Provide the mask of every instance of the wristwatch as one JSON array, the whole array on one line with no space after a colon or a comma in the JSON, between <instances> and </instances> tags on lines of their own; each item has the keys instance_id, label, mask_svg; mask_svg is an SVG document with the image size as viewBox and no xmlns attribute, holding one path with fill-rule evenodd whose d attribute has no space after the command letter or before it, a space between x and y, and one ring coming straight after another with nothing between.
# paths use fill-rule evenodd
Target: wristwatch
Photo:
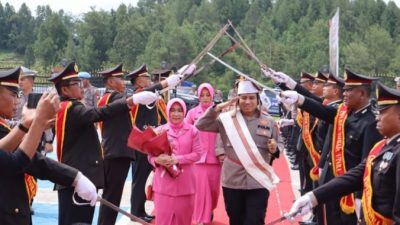
<instances>
[{"instance_id":1,"label":"wristwatch","mask_svg":"<svg viewBox=\"0 0 400 225\"><path fill-rule=\"evenodd\" d=\"M21 122L20 124L19 122L18 127L22 132L27 133L29 130L29 128L25 127Z\"/></svg>"}]
</instances>

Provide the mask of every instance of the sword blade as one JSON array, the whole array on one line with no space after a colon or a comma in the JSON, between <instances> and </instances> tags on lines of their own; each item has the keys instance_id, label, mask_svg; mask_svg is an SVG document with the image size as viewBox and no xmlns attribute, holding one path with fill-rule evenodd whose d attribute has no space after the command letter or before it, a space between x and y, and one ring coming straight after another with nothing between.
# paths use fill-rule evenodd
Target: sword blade
<instances>
[{"instance_id":1,"label":"sword blade","mask_svg":"<svg viewBox=\"0 0 400 225\"><path fill-rule=\"evenodd\" d=\"M120 213L126 216L132 220L133 221L138 222L144 225L151 225L151 224L147 222L142 219L131 214L124 210L123 210L110 202L104 199L99 196L98 199L98 201L102 204L107 206L115 211Z\"/></svg>"},{"instance_id":2,"label":"sword blade","mask_svg":"<svg viewBox=\"0 0 400 225\"><path fill-rule=\"evenodd\" d=\"M256 80L251 77L250 76L245 74L232 66L222 60L211 53L209 52L207 52L208 55L218 62L234 72L242 76L258 85L269 90L270 90L276 94L278 93L274 90L275 89L270 88Z\"/></svg>"},{"instance_id":3,"label":"sword blade","mask_svg":"<svg viewBox=\"0 0 400 225\"><path fill-rule=\"evenodd\" d=\"M296 213L287 214L281 217L266 224L264 225L274 225L279 223L285 220L289 220L292 224L293 222L291 218L298 214L300 212L294 212Z\"/></svg>"},{"instance_id":4,"label":"sword blade","mask_svg":"<svg viewBox=\"0 0 400 225\"><path fill-rule=\"evenodd\" d=\"M279 223L287 219L285 216L283 216L266 224L264 225L274 225Z\"/></svg>"}]
</instances>

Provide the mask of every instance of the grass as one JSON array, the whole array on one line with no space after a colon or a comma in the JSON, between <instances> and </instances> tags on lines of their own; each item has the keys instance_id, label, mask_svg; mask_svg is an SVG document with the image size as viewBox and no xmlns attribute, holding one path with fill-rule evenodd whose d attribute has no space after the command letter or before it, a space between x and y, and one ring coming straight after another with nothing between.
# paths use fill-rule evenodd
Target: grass
<instances>
[{"instance_id":1,"label":"grass","mask_svg":"<svg viewBox=\"0 0 400 225\"><path fill-rule=\"evenodd\" d=\"M10 68L14 68L15 66L22 65L23 63L23 56L16 53L12 51L6 50L0 50L0 69L3 68L5 69Z\"/></svg>"}]
</instances>

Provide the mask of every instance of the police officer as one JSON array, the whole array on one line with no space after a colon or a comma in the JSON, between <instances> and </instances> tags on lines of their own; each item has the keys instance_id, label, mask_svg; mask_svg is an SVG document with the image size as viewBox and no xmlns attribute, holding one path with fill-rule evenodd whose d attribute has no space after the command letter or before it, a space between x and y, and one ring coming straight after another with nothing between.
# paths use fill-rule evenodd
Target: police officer
<instances>
[{"instance_id":1,"label":"police officer","mask_svg":"<svg viewBox=\"0 0 400 225\"><path fill-rule=\"evenodd\" d=\"M222 140L225 158L222 169L222 183L224 199L230 225L242 225L246 224L259 225L264 224L267 206L271 184L276 180L271 166L274 158L279 157L279 151L276 143L280 140L279 136L279 132L273 119L268 115L262 113L259 108L259 90L250 80L239 81L237 97L227 102L222 103L208 109L204 115L197 120L196 126L200 131L219 132ZM239 108L224 113L220 113L225 109L234 103L238 103Z\"/></svg>"},{"instance_id":2,"label":"police officer","mask_svg":"<svg viewBox=\"0 0 400 225\"><path fill-rule=\"evenodd\" d=\"M315 159L312 158L310 151L319 151L316 147L317 132L318 120L312 116L308 112L298 111L296 119L301 131L299 136L297 148L299 152L299 167L301 186L301 192L305 193L309 191L313 188L313 181L310 176L310 172L315 165ZM284 90L290 89L295 90L299 93L314 99L319 102L322 102L322 85L326 82L326 78L323 74L319 72L314 76L308 73L302 72L301 75L300 86L295 81L285 74L281 72L277 72L269 77ZM308 136L304 134L308 132ZM305 137L309 137L306 141ZM304 87L302 84L304 81Z\"/></svg>"},{"instance_id":3,"label":"police officer","mask_svg":"<svg viewBox=\"0 0 400 225\"><path fill-rule=\"evenodd\" d=\"M0 169L0 203L0 224L5 225L26 225L31 224L30 197L36 192L36 187L29 175L35 176L40 179L47 179L53 182L68 186L75 186L75 190L80 197L95 203L97 196L95 187L88 179L75 169L57 162L51 159L47 158L36 152L43 130L48 126L48 120L52 119L59 108L59 102L58 97L54 94L45 93L39 103L33 118L23 117L19 125L11 129L4 119L10 119L14 114L17 101L18 85L18 79L21 68L17 68L9 71L0 71Z\"/></svg>"},{"instance_id":4,"label":"police officer","mask_svg":"<svg viewBox=\"0 0 400 225\"><path fill-rule=\"evenodd\" d=\"M104 152L105 183L102 197L118 206L120 203L124 185L131 163L135 158L135 151L127 146L128 137L132 129L132 123L130 113L128 110L126 112L102 122L100 126L102 138L102 145ZM106 87L106 91L98 103L98 107L103 107L121 99L125 99L125 81L123 78L124 73L122 64L120 64L115 67L99 72L103 77ZM101 205L100 210L98 224L102 224L106 225L111 224L115 224L117 214L118 213L106 206Z\"/></svg>"},{"instance_id":5,"label":"police officer","mask_svg":"<svg viewBox=\"0 0 400 225\"><path fill-rule=\"evenodd\" d=\"M151 165L149 163L146 155L138 151L136 153L136 161L133 165L134 169L132 169L132 182L131 205L131 213L141 218L146 221L150 222L154 217L146 213L144 205L146 200L145 191L145 187L146 181L152 169ZM134 125L143 130L148 126L153 126L155 127L167 123L166 106L163 100L160 98L152 106L139 105L131 109L132 120ZM172 75L158 83L152 84L151 83L150 75L145 64L142 64L140 67L129 73L126 77L130 80L135 92L148 91L154 92L167 87L174 87L180 80L181 75ZM194 71L186 71L190 73Z\"/></svg>"},{"instance_id":6,"label":"police officer","mask_svg":"<svg viewBox=\"0 0 400 225\"><path fill-rule=\"evenodd\" d=\"M301 128L301 134L299 137L298 148L300 152L299 163L300 176L302 186L301 193L305 193L316 187L318 185L319 171L318 164L322 149L323 141L325 137L328 124L319 120L305 111L298 111L297 120L298 124ZM325 104L329 103L324 99L323 90L324 85L328 79L328 76L319 71L313 76L311 74L302 74L302 77L312 76L310 79L312 83L311 89L309 90L298 84L291 78L285 74L281 72L274 73L270 78L276 82L281 81L280 85L282 89L293 89L305 96L312 98L317 101ZM322 217L322 211L318 209L315 212L316 217L312 218L305 218L304 224L312 224L313 221L316 222L318 217Z\"/></svg>"},{"instance_id":7,"label":"police officer","mask_svg":"<svg viewBox=\"0 0 400 225\"><path fill-rule=\"evenodd\" d=\"M315 101L291 91L282 92L282 100L289 104L296 103L304 110L312 114L321 119L333 124L331 151L327 159L330 163L326 173L330 173L333 178L342 175L348 170L356 166L367 156L369 151L376 142L382 138L376 129L376 124L370 103L371 85L375 79L367 76L355 73L345 68L344 103L337 108L330 106L325 106ZM361 207L361 192L356 192L355 194L336 199L331 202L337 205L328 214L334 218L337 224L348 224L352 225L357 223Z\"/></svg>"},{"instance_id":8,"label":"police officer","mask_svg":"<svg viewBox=\"0 0 400 225\"><path fill-rule=\"evenodd\" d=\"M112 118L127 112L132 105L141 103L146 104L153 102L157 98L154 93L147 92L127 98L123 98L116 101L103 107L97 108L89 108L84 106L80 101L83 97L83 85L81 79L78 75L78 69L76 64L72 62L60 72L48 79L54 83L57 91L61 99L60 110L57 114L56 119L57 157L59 161L78 169L84 174L99 188L104 187L104 178L103 155L98 136L94 123ZM60 185L56 185L55 189L58 190L59 210L59 225L68 225L74 223L87 223L91 224L95 208L88 205L78 205L73 203L74 189ZM82 199L76 198L79 203L82 203Z\"/></svg>"},{"instance_id":9,"label":"police officer","mask_svg":"<svg viewBox=\"0 0 400 225\"><path fill-rule=\"evenodd\" d=\"M288 145L288 154L291 161L293 165L292 169L298 169L300 173L301 189L303 189L312 183L310 181L306 182L306 178L304 174L306 174L303 164L306 152L301 151L302 147L301 134L301 124L302 112L296 108L289 108L289 113L287 118L280 119L278 123L282 128L284 127L293 126L288 135L287 141ZM298 84L292 79L286 75L286 78L281 77L276 75L272 76L267 71L263 70L262 71L266 76L271 78L275 84L276 84L282 89L280 90L294 89L300 93L302 93L307 96L314 98L318 101L322 101L322 99L315 95L311 93L313 87L313 83L315 79L310 73L305 72L301 72L300 79Z\"/></svg>"},{"instance_id":10,"label":"police officer","mask_svg":"<svg viewBox=\"0 0 400 225\"><path fill-rule=\"evenodd\" d=\"M389 88L379 83L377 89L377 101L379 112L376 118L377 122L376 128L385 138L374 145L366 158L358 165L343 175L335 178L328 183L310 192L303 196L294 203L290 212L293 215L298 213L302 214L310 211L312 207L362 189L363 190L362 205L363 219L362 223L367 225L384 224L400 224L400 203L399 199L400 191L399 183L400 175L400 91Z\"/></svg>"},{"instance_id":11,"label":"police officer","mask_svg":"<svg viewBox=\"0 0 400 225\"><path fill-rule=\"evenodd\" d=\"M89 107L93 107L97 106L97 103L99 99L99 92L96 87L93 86L90 82L91 74L87 72L79 72L79 77L82 78L84 92L84 96L83 100L82 100L85 106Z\"/></svg>"},{"instance_id":12,"label":"police officer","mask_svg":"<svg viewBox=\"0 0 400 225\"><path fill-rule=\"evenodd\" d=\"M325 121L321 120L320 123L323 129L318 129L319 140L322 140L322 150L320 158L318 165L319 169L319 176L318 185L326 183L334 177L331 176L328 177L325 175L330 174L328 170L330 161L331 159L328 160L328 155L330 155L331 149L331 145L332 139L333 125ZM324 84L324 98L328 103L327 105L337 108L342 102L344 82L345 81L340 78L329 73L328 81ZM319 210L318 217L319 224L329 225L337 223L337 218L331 216L331 211L335 211L336 207L336 203L331 204L331 201L326 204L321 205L316 209Z\"/></svg>"}]
</instances>

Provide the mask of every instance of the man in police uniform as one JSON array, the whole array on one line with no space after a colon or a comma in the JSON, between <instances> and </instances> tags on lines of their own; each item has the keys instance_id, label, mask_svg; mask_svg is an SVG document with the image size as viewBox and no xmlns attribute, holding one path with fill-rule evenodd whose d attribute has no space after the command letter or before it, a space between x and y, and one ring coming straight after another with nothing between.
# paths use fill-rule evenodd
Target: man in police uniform
<instances>
[{"instance_id":1,"label":"man in police uniform","mask_svg":"<svg viewBox=\"0 0 400 225\"><path fill-rule=\"evenodd\" d=\"M280 119L278 122L279 126L282 127L292 126L292 128L287 135L288 137L287 141L288 145L287 151L293 165L293 169L298 169L300 173L301 185L302 189L304 183L304 168L300 162L299 164L299 160L303 161L304 155L300 150L301 148L300 143L301 145L301 130L298 118L302 117L301 111L296 108L291 108L289 113L286 118ZM317 96L310 94L313 86L314 76L306 72L301 72L300 76L299 85L293 80L293 88L302 93L306 93L311 96L316 97ZM282 90L287 90L289 85L285 83L290 79L283 80L277 76L271 76L271 74L262 68L264 75L272 79L274 83L278 85ZM317 97L316 101L320 101L320 97Z\"/></svg>"},{"instance_id":2,"label":"man in police uniform","mask_svg":"<svg viewBox=\"0 0 400 225\"><path fill-rule=\"evenodd\" d=\"M336 178L303 196L294 203L290 211L291 215L299 213L302 214L310 211L312 207L362 189L363 190L362 205L363 219L362 223L367 225L386 224L400 224L400 200L399 202L400 189L400 91L390 88L378 83L377 92L377 102L379 109L379 113L376 118L377 122L377 129L385 138L372 147L368 157L361 163L346 173L342 176Z\"/></svg>"},{"instance_id":3,"label":"man in police uniform","mask_svg":"<svg viewBox=\"0 0 400 225\"><path fill-rule=\"evenodd\" d=\"M288 104L296 103L304 110L323 120L333 124L331 151L327 159L330 163L326 173L333 177L342 175L348 170L359 164L368 154L373 145L382 137L376 129L376 124L370 103L371 83L376 79L363 75L357 74L345 68L344 103L337 108L330 106L325 106L320 103L291 91L282 92L282 100ZM361 206L361 192L358 192L353 195L349 195L343 198L337 199L331 202L336 204L335 209L331 209L329 213L337 224L346 224L353 225L357 223L357 216L359 217Z\"/></svg>"},{"instance_id":4,"label":"man in police uniform","mask_svg":"<svg viewBox=\"0 0 400 225\"><path fill-rule=\"evenodd\" d=\"M135 151L127 146L128 137L132 129L132 123L130 113L131 112L127 111L100 123L100 126L102 138L102 145L104 153L105 183L103 193L103 198L118 206L120 205L121 198L125 181L132 161L135 159ZM106 88L106 92L98 102L98 106L101 107L108 105L118 100L125 98L125 82L123 78L124 73L122 63L113 68L99 72L103 77ZM102 224L106 225L115 223L117 216L117 212L104 205L101 205L99 215L98 225Z\"/></svg>"},{"instance_id":5,"label":"man in police uniform","mask_svg":"<svg viewBox=\"0 0 400 225\"><path fill-rule=\"evenodd\" d=\"M299 167L301 183L302 186L301 193L305 193L316 187L318 185L319 171L318 165L320 156L322 151L322 147L329 124L319 120L307 112L300 110L299 111L296 119L301 129L301 135L299 135L298 145L298 149L300 152ZM312 80L312 85L310 90L309 90L298 84L291 78L285 74L281 72L274 73L270 78L276 82L281 82L280 86L282 90L292 89L303 95L311 98L319 102L324 102L324 104L329 104L328 100L324 97L323 92L324 86L328 79L328 75L323 74L322 72L318 71L315 76L308 74L302 74L302 77L313 76L308 79ZM318 207L315 211L316 218L305 218L304 224L311 224L317 221L317 219L322 217L322 211Z\"/></svg>"},{"instance_id":6,"label":"man in police uniform","mask_svg":"<svg viewBox=\"0 0 400 225\"><path fill-rule=\"evenodd\" d=\"M139 217L148 222L155 218L154 216L148 215L145 211L144 205L146 200L145 191L145 187L146 181L153 167L149 163L146 155L136 150L136 161L132 166L134 167L132 177L131 209L131 213ZM140 105L132 108L131 112L133 124L140 129L143 130L148 126L152 126L156 127L167 122L166 109L165 102L161 99L159 99L151 106ZM150 74L148 73L146 65L142 64L140 67L131 72L126 76L131 82L134 88L135 92L148 91L155 92L167 87L174 87L180 80L180 75L172 75L158 83L151 84Z\"/></svg>"},{"instance_id":7,"label":"man in police uniform","mask_svg":"<svg viewBox=\"0 0 400 225\"><path fill-rule=\"evenodd\" d=\"M268 115L263 114L259 109L259 90L251 81L245 80L239 82L238 89L238 97L210 108L196 123L196 127L202 131L215 132L219 132L222 140L225 158L222 169L222 183L224 199L230 225L242 225L246 224L259 225L264 224L269 195L269 191L273 188L273 184L279 180L274 173L271 166L273 160L279 156L279 151L277 147L277 143L280 139L278 129L273 119ZM235 103L238 103L239 108L224 113L220 113L225 109ZM247 160L251 158L251 154L257 159ZM217 154L221 156L221 152Z\"/></svg>"},{"instance_id":8,"label":"man in police uniform","mask_svg":"<svg viewBox=\"0 0 400 225\"><path fill-rule=\"evenodd\" d=\"M19 79L20 92L19 101L16 112L13 118L17 123L21 118L22 116L22 110L24 106L28 103L28 98L29 94L33 93L33 89L34 81L37 75L37 71L34 71L25 67L21 66L21 73ZM47 129L44 133L41 144L39 145L38 149L41 153L42 149L45 153L53 152L53 147L52 143L54 136L52 129Z\"/></svg>"},{"instance_id":9,"label":"man in police uniform","mask_svg":"<svg viewBox=\"0 0 400 225\"><path fill-rule=\"evenodd\" d=\"M84 106L80 101L83 97L83 85L81 79L78 75L78 68L73 61L61 72L48 79L54 83L57 91L61 99L60 110L57 115L56 120L57 156L59 161L78 169L90 179L95 184L97 188L103 188L104 184L104 177L103 156L97 132L94 123L109 119L126 113L133 104L148 104L155 101L156 97L155 94L148 92L126 98L120 99L103 107L97 108L89 108ZM77 205L73 203L74 190L65 186L57 185L59 205L59 225L69 225L75 223L87 223L91 224L95 208L88 205ZM83 200L77 198L78 203Z\"/></svg>"},{"instance_id":10,"label":"man in police uniform","mask_svg":"<svg viewBox=\"0 0 400 225\"><path fill-rule=\"evenodd\" d=\"M298 141L297 148L299 152L299 167L301 187L301 193L305 193L313 189L313 180L310 176L310 172L315 166L315 159L313 159L311 153L312 151L317 152L314 154L321 154L316 147L317 133L318 120L307 112L302 111L298 111L296 117L297 123L301 129ZM322 93L322 88L327 78L323 74L318 71L315 77L308 73L302 72L301 76L300 85L287 75L281 72L277 72L267 76L269 76L276 84L278 84L282 90L294 90L303 95L314 99L319 102L323 102ZM305 136L309 138L308 140L303 139ZM305 85L301 85L303 81ZM308 135L305 135L306 131Z\"/></svg>"},{"instance_id":11,"label":"man in police uniform","mask_svg":"<svg viewBox=\"0 0 400 225\"><path fill-rule=\"evenodd\" d=\"M344 80L331 74L326 75L318 71L312 86L313 87L311 92L308 91L299 87L301 85L295 84L294 80L285 74L281 72L276 73L271 76L272 80L281 81L284 85L283 89L287 88L296 90L298 93L311 98L319 102L323 102L323 104L337 108L342 99L342 89L344 85ZM326 160L326 155L330 152L329 148L331 143L332 129L331 124L320 119L314 132L313 141L315 148L318 152L319 156L319 161L316 162L315 169L319 170L314 172L318 174L318 183L314 183L314 188L318 186L318 184L323 183L320 177L322 173L322 168L324 167ZM330 219L337 222L336 218L326 217L325 205L317 208L316 212L318 224L331 224ZM309 157L310 166L313 166L312 162ZM322 90L322 94L321 91L321 85L323 85ZM328 207L328 211L330 211L330 207Z\"/></svg>"},{"instance_id":12,"label":"man in police uniform","mask_svg":"<svg viewBox=\"0 0 400 225\"><path fill-rule=\"evenodd\" d=\"M96 107L100 96L99 97L99 92L96 87L93 86L90 82L91 74L87 72L79 72L79 77L82 78L84 93L84 97L82 101L85 106L90 107Z\"/></svg>"},{"instance_id":13,"label":"man in police uniform","mask_svg":"<svg viewBox=\"0 0 400 225\"><path fill-rule=\"evenodd\" d=\"M22 116L22 110L25 104L27 104L28 100L28 96L33 90L34 80L37 75L37 72L29 69L25 67L21 66L21 73L19 77L19 84L20 92L19 101L18 105L17 110L13 118L17 119L15 120L20 120Z\"/></svg>"},{"instance_id":14,"label":"man in police uniform","mask_svg":"<svg viewBox=\"0 0 400 225\"><path fill-rule=\"evenodd\" d=\"M19 74L21 69L19 67L9 71L0 71L0 164L0 190L0 203L0 224L5 225L26 225L31 224L30 199L35 193L37 187L34 181L30 175L40 179L47 179L55 183L67 186L75 186L75 190L79 196L84 199L96 202L97 196L96 190L93 184L83 175L75 169L57 162L51 159L47 158L36 152L37 147L44 129L47 125L48 120L53 118L59 107L59 102L58 97L54 94L49 94L45 93L38 105L37 111L33 114L35 118L23 117L18 126L11 129L4 119L9 119L14 115L17 99Z\"/></svg>"}]
</instances>

